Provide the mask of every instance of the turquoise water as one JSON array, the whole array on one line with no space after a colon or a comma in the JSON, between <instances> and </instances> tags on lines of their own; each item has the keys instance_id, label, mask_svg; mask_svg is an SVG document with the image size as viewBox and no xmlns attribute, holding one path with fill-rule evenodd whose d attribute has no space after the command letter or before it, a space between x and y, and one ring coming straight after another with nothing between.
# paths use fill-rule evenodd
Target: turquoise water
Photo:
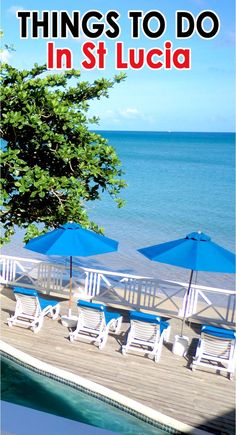
<instances>
[{"instance_id":1,"label":"turquoise water","mask_svg":"<svg viewBox=\"0 0 236 435\"><path fill-rule=\"evenodd\" d=\"M233 133L122 132L122 131L101 132L115 148L122 162L128 187L121 193L126 202L126 206L120 210L106 194L101 201L88 204L89 216L105 229L105 234L119 241L119 253L94 257L93 259L81 259L80 264L101 268L108 268L117 271L134 273L167 279L188 280L190 272L183 269L171 267L149 261L136 251L139 248L183 237L190 232L200 230L210 235L215 242L233 251L235 243L234 210L235 185L234 172L234 145L235 137ZM234 289L234 282L232 276L221 274L199 274L198 283L203 284ZM21 233L19 233L12 244L3 249L5 253L19 255L30 256L22 248Z\"/></svg>"},{"instance_id":2,"label":"turquoise water","mask_svg":"<svg viewBox=\"0 0 236 435\"><path fill-rule=\"evenodd\" d=\"M115 432L128 435L136 435L140 434L151 435L163 435L167 433L165 431L152 426L97 399L51 379L43 376L17 364L3 357L1 363L2 369L1 396L2 400L46 412L73 420L105 429L109 429Z\"/></svg>"},{"instance_id":3,"label":"turquoise water","mask_svg":"<svg viewBox=\"0 0 236 435\"><path fill-rule=\"evenodd\" d=\"M220 243L224 244L226 248L233 249L234 245L234 134L202 133L105 132L104 135L116 149L125 169L128 187L122 196L127 200L126 208L118 212L108 199L102 203L94 204L92 216L113 230L114 234L125 240L128 236L133 245L156 241L169 240L168 237L178 237L194 229L200 229L208 233Z\"/></svg>"},{"instance_id":4,"label":"turquoise water","mask_svg":"<svg viewBox=\"0 0 236 435\"><path fill-rule=\"evenodd\" d=\"M126 254L126 261L136 272L153 274L157 277L188 278L189 272L180 269L154 264L133 252L138 248L171 240L185 236L188 232L200 230L210 235L215 242L221 244L227 249L234 250L235 242L235 204L234 151L235 137L233 133L178 133L138 132L103 132L117 151L123 164L128 185L123 195L126 201L126 206L120 210L116 209L109 198L105 198L103 202L91 205L90 216L106 229L108 234L116 238L121 242L121 250ZM222 274L199 274L200 281L209 285L233 287L233 278Z\"/></svg>"}]
</instances>

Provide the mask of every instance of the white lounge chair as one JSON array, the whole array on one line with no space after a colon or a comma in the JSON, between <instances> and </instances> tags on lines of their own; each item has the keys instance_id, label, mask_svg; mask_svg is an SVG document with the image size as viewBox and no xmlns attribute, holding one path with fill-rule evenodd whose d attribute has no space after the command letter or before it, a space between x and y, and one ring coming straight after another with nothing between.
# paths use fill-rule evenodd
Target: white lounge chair
<instances>
[{"instance_id":1,"label":"white lounge chair","mask_svg":"<svg viewBox=\"0 0 236 435\"><path fill-rule=\"evenodd\" d=\"M212 326L204 325L201 330L201 334L195 356L192 363L192 370L196 369L198 365L213 368L218 371L227 371L230 379L233 374L235 369L236 359L236 331L226 329Z\"/></svg>"},{"instance_id":2,"label":"white lounge chair","mask_svg":"<svg viewBox=\"0 0 236 435\"><path fill-rule=\"evenodd\" d=\"M154 357L154 361L157 362L159 361L161 354L163 341L168 341L170 334L170 325L166 322L162 320L159 316L139 312L133 311L130 314L130 329L127 338L126 344L122 346L122 352L125 356L130 349L134 351L140 352Z\"/></svg>"},{"instance_id":3,"label":"white lounge chair","mask_svg":"<svg viewBox=\"0 0 236 435\"><path fill-rule=\"evenodd\" d=\"M8 325L11 327L17 324L27 326L33 330L36 334L41 328L43 324L44 317L47 315L51 316L53 320L57 318L59 314L60 308L59 302L55 300L44 299L39 296L37 291L20 287L16 287L13 289L16 300L16 304L15 311L14 315L7 319Z\"/></svg>"},{"instance_id":4,"label":"white lounge chair","mask_svg":"<svg viewBox=\"0 0 236 435\"><path fill-rule=\"evenodd\" d=\"M119 333L121 326L122 321L122 317L119 313L109 312L104 304L95 303L79 300L77 304L78 305L79 313L77 325L75 330L69 334L70 341L73 341L78 338L83 338L94 342L94 344L98 345L99 349L103 349L107 341L108 335L110 330L116 334Z\"/></svg>"}]
</instances>

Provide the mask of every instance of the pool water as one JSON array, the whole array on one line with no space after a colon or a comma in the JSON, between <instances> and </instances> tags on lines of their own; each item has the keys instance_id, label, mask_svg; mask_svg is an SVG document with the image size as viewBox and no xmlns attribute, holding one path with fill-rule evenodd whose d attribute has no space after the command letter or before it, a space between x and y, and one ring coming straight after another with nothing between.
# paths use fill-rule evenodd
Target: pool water
<instances>
[{"instance_id":1,"label":"pool water","mask_svg":"<svg viewBox=\"0 0 236 435\"><path fill-rule=\"evenodd\" d=\"M111 430L122 434L133 435L143 434L148 435L162 435L170 433L142 421L135 417L85 393L35 372L16 363L2 356L1 365L2 371L1 394L2 400L35 409L101 428Z\"/></svg>"}]
</instances>

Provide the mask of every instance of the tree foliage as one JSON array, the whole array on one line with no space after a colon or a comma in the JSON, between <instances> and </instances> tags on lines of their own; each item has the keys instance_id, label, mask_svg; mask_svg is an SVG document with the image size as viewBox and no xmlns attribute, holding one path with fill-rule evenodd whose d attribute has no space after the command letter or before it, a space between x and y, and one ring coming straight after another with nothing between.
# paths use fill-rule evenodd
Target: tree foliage
<instances>
[{"instance_id":1,"label":"tree foliage","mask_svg":"<svg viewBox=\"0 0 236 435\"><path fill-rule=\"evenodd\" d=\"M98 230L96 223L90 222L86 210L86 202L100 199L102 191L107 191L121 207L122 203L119 197L120 191L125 185L122 175L121 163L115 151L101 135L89 130L89 124L98 122L96 118L88 119L89 101L103 97L108 97L108 91L115 84L124 79L124 75L115 76L113 80L99 79L91 83L80 80L80 72L72 70L59 74L46 73L46 67L36 65L30 70L18 70L5 63L1 68L1 137L3 141L1 156L2 207L3 241L9 240L16 226L27 229L25 241L39 233L39 229L45 231L67 221L76 221L85 226Z\"/></svg>"}]
</instances>

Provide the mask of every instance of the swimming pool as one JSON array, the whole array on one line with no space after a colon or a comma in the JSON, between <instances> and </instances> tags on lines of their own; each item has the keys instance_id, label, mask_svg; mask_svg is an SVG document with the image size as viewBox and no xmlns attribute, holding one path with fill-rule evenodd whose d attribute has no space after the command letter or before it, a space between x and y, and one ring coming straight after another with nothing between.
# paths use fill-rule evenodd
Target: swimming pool
<instances>
[{"instance_id":1,"label":"swimming pool","mask_svg":"<svg viewBox=\"0 0 236 435\"><path fill-rule=\"evenodd\" d=\"M140 434L151 435L163 435L169 433L180 433L175 430L169 429L165 430L147 423L138 418L115 407L105 401L72 387L57 381L27 368L4 356L3 355L1 360L2 368L2 381L1 385L2 395L2 400L64 417L100 428L107 429L128 435L136 435Z\"/></svg>"}]
</instances>

